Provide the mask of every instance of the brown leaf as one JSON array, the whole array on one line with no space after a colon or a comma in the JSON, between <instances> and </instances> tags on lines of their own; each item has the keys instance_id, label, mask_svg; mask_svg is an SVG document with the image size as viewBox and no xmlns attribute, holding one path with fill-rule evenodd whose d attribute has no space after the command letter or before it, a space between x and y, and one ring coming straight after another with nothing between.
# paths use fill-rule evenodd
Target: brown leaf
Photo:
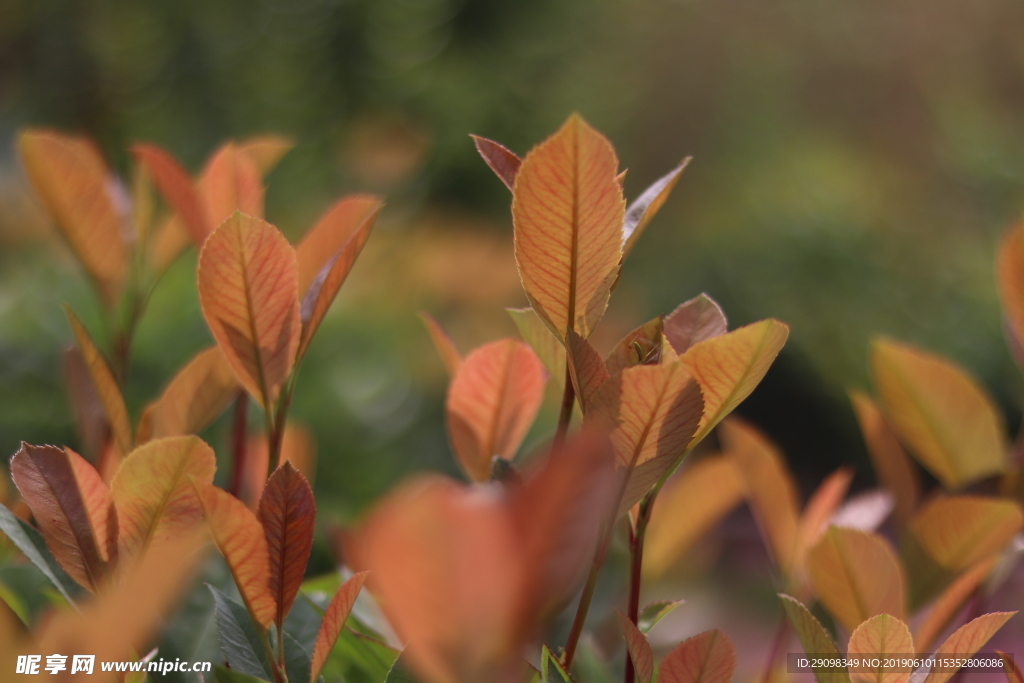
<instances>
[{"instance_id":1,"label":"brown leaf","mask_svg":"<svg viewBox=\"0 0 1024 683\"><path fill-rule=\"evenodd\" d=\"M674 311L665 318L663 327L664 335L678 354L683 354L692 346L702 341L725 334L727 330L727 320L719 305L707 295L702 293L678 306Z\"/></svg>"},{"instance_id":2,"label":"brown leaf","mask_svg":"<svg viewBox=\"0 0 1024 683\"><path fill-rule=\"evenodd\" d=\"M659 683L730 683L736 666L735 650L730 639L721 631L714 629L689 638L678 645L665 657L660 666L658 679Z\"/></svg>"},{"instance_id":3,"label":"brown leaf","mask_svg":"<svg viewBox=\"0 0 1024 683\"><path fill-rule=\"evenodd\" d=\"M509 190L513 190L515 178L522 162L519 157L502 145L492 140L475 135L471 135L478 153L491 169L506 186Z\"/></svg>"},{"instance_id":4,"label":"brown leaf","mask_svg":"<svg viewBox=\"0 0 1024 683\"><path fill-rule=\"evenodd\" d=\"M261 496L258 509L258 517L263 529L268 546L270 575L269 587L277 605L276 623L280 629L295 600L304 576L313 541L316 509L313 493L307 479L286 460L269 478Z\"/></svg>"},{"instance_id":5,"label":"brown leaf","mask_svg":"<svg viewBox=\"0 0 1024 683\"><path fill-rule=\"evenodd\" d=\"M634 202L630 204L624 215L623 232L623 255L628 254L633 248L646 227L663 205L674 188L681 174L692 158L688 156L675 168L667 174L656 181L643 192Z\"/></svg>"}]
</instances>

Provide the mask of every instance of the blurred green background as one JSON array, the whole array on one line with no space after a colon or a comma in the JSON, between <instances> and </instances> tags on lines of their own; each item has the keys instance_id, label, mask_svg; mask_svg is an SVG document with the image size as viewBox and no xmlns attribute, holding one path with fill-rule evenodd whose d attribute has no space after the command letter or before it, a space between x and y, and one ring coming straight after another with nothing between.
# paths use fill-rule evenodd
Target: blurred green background
<instances>
[{"instance_id":1,"label":"blurred green background","mask_svg":"<svg viewBox=\"0 0 1024 683\"><path fill-rule=\"evenodd\" d=\"M97 332L98 308L82 277L27 191L12 145L21 126L48 126L93 137L121 175L128 171L125 147L143 139L166 146L193 171L220 141L273 131L297 142L268 180L267 217L295 239L333 199L348 191L379 191L390 203L303 366L293 416L311 429L319 444L318 495L323 509L346 518L414 468L454 472L441 419L446 377L415 314L428 309L447 327L463 350L514 330L502 308L525 304L512 259L509 194L475 154L468 133L493 137L522 154L577 110L617 145L630 198L688 154L696 159L630 259L597 342L608 345L621 333L705 290L722 304L734 325L773 315L792 325L791 342L764 384L741 411L779 441L807 486L842 461L856 464L869 482L865 454L844 394L846 387L866 385L865 355L869 337L880 332L934 349L965 365L997 395L1015 425L1024 391L1003 343L992 265L996 240L1024 207L1024 5L1010 0L834 0L646 0L304 0L136 2L1 0L0 22L0 452L13 453L19 441L75 443L69 409L62 395L59 352L72 338L59 304L67 300ZM195 253L188 252L160 283L140 331L127 397L135 415L187 358L210 342L194 293ZM533 438L542 438L556 408L552 396ZM206 436L220 449L224 420Z\"/></svg>"}]
</instances>

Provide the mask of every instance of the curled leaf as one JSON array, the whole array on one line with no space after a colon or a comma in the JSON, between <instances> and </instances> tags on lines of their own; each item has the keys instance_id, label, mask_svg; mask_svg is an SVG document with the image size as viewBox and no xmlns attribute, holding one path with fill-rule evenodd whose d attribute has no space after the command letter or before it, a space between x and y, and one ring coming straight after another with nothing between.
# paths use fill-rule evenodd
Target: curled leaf
<instances>
[{"instance_id":1,"label":"curled leaf","mask_svg":"<svg viewBox=\"0 0 1024 683\"><path fill-rule=\"evenodd\" d=\"M644 364L658 364L661 360L661 350L663 339L662 331L663 319L659 316L633 330L619 341L605 360L610 376L627 367Z\"/></svg>"},{"instance_id":2,"label":"curled leaf","mask_svg":"<svg viewBox=\"0 0 1024 683\"><path fill-rule=\"evenodd\" d=\"M681 174L692 158L687 156L680 164L667 174L657 180L642 193L634 202L630 204L624 215L623 230L623 255L628 254L635 245L643 231L663 205L671 193Z\"/></svg>"}]
</instances>

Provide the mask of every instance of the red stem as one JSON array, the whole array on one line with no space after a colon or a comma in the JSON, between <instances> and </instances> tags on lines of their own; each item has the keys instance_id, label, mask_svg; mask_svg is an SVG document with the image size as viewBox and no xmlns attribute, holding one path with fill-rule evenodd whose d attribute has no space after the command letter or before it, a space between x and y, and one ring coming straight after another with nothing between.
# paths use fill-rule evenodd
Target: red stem
<instances>
[{"instance_id":1,"label":"red stem","mask_svg":"<svg viewBox=\"0 0 1024 683\"><path fill-rule=\"evenodd\" d=\"M231 434L232 442L232 471L229 492L236 497L240 497L244 483L244 476L248 463L247 435L248 393L242 389L236 396L233 413Z\"/></svg>"}]
</instances>

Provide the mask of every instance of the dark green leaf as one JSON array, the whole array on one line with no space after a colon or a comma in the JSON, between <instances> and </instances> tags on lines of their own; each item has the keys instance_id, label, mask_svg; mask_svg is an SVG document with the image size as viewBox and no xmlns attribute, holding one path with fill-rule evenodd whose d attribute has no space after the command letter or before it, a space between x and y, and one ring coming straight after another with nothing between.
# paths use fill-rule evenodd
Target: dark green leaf
<instances>
[{"instance_id":1,"label":"dark green leaf","mask_svg":"<svg viewBox=\"0 0 1024 683\"><path fill-rule=\"evenodd\" d=\"M388 672L384 683L419 683L412 675L405 666L402 658L400 656Z\"/></svg>"},{"instance_id":2,"label":"dark green leaf","mask_svg":"<svg viewBox=\"0 0 1024 683\"><path fill-rule=\"evenodd\" d=\"M285 661L285 670L289 680L290 681L304 682L309 680L310 676L311 659L310 655L299 642L286 631L283 634L284 643Z\"/></svg>"},{"instance_id":3,"label":"dark green leaf","mask_svg":"<svg viewBox=\"0 0 1024 683\"><path fill-rule=\"evenodd\" d=\"M214 672L213 681L216 683L259 683L264 681L265 679L254 677L234 670L228 669L219 665L214 665Z\"/></svg>"},{"instance_id":4,"label":"dark green leaf","mask_svg":"<svg viewBox=\"0 0 1024 683\"><path fill-rule=\"evenodd\" d=\"M244 607L211 585L207 584L215 600L217 627L222 653L233 671L238 671L255 676L270 679L271 668L261 644L257 631Z\"/></svg>"},{"instance_id":5,"label":"dark green leaf","mask_svg":"<svg viewBox=\"0 0 1024 683\"><path fill-rule=\"evenodd\" d=\"M33 527L14 515L8 508L0 504L0 530L16 545L35 567L39 569L69 603L74 605L73 594L77 593L77 586L58 565L48 550L42 537Z\"/></svg>"}]
</instances>

